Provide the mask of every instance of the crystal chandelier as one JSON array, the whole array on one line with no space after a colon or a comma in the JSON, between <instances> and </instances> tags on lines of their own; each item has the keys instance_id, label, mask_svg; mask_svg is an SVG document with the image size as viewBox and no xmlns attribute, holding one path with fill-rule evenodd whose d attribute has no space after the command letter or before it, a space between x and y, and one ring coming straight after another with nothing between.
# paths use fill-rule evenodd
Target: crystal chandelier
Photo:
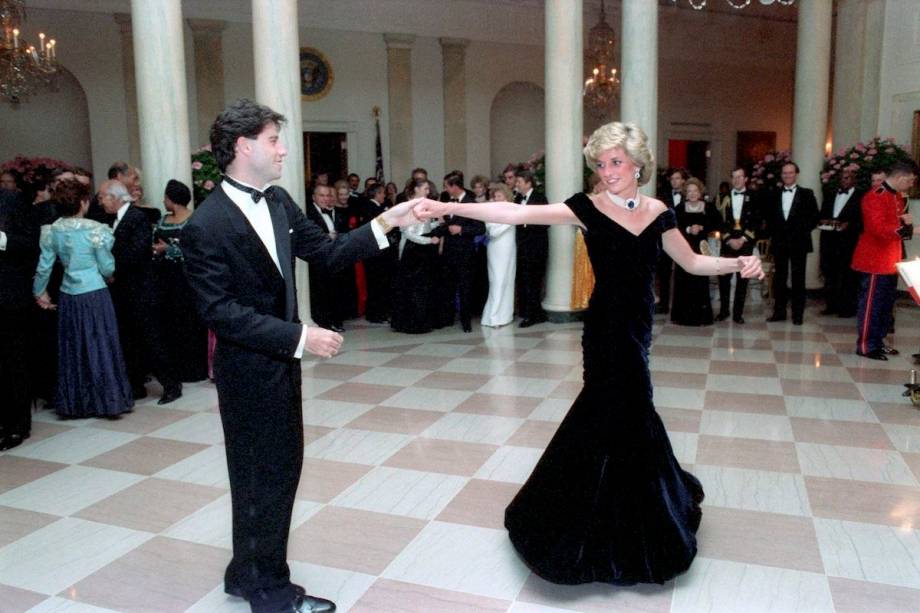
<instances>
[{"instance_id":1,"label":"crystal chandelier","mask_svg":"<svg viewBox=\"0 0 920 613\"><path fill-rule=\"evenodd\" d=\"M586 64L591 67L591 74L584 83L583 94L584 99L591 110L602 115L607 113L618 95L620 81L618 71L616 67L616 40L614 30L607 24L606 19L604 1L602 0L598 22L589 32L586 54Z\"/></svg>"},{"instance_id":2,"label":"crystal chandelier","mask_svg":"<svg viewBox=\"0 0 920 613\"><path fill-rule=\"evenodd\" d=\"M744 9L752 3L752 0L724 0L732 9ZM776 3L783 6L789 6L794 4L795 0L758 0L761 5L767 6ZM691 7L696 10L701 10L705 8L707 4L707 0L687 0ZM677 0L670 0L675 4L679 1Z\"/></svg>"},{"instance_id":3,"label":"crystal chandelier","mask_svg":"<svg viewBox=\"0 0 920 613\"><path fill-rule=\"evenodd\" d=\"M39 88L51 85L58 71L58 65L56 61L56 40L47 39L44 33L39 33L39 48L29 44L23 36L21 28L26 19L24 0L0 0L0 26L4 32L0 44L0 96L14 104L18 103L24 98L36 93Z\"/></svg>"}]
</instances>

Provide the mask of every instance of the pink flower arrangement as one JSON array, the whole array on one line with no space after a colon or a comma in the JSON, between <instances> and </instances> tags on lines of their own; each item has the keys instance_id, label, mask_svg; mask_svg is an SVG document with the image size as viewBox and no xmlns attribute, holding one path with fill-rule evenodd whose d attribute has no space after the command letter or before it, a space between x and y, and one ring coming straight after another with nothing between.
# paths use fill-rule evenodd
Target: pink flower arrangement
<instances>
[{"instance_id":1,"label":"pink flower arrangement","mask_svg":"<svg viewBox=\"0 0 920 613\"><path fill-rule=\"evenodd\" d=\"M53 172L59 169L66 170L73 170L74 166L66 162L60 160L44 157L37 157L31 158L20 155L18 155L12 159L0 164L0 171L12 171L19 175L24 183L31 184L40 179L50 179Z\"/></svg>"},{"instance_id":2,"label":"pink flower arrangement","mask_svg":"<svg viewBox=\"0 0 920 613\"><path fill-rule=\"evenodd\" d=\"M857 171L857 188L866 189L870 186L872 172L889 167L893 162L910 160L910 156L905 149L896 144L893 138L889 137L884 138L876 137L867 142L859 142L852 146L839 148L836 153L826 158L823 170L820 176L822 184L830 191L839 188L840 174L843 170Z\"/></svg>"},{"instance_id":3,"label":"pink flower arrangement","mask_svg":"<svg viewBox=\"0 0 920 613\"><path fill-rule=\"evenodd\" d=\"M210 146L206 146L193 153L191 157L192 179L192 187L195 204L199 204L204 201L211 192L221 180L221 174L218 168L216 159L211 151Z\"/></svg>"},{"instance_id":4,"label":"pink flower arrangement","mask_svg":"<svg viewBox=\"0 0 920 613\"><path fill-rule=\"evenodd\" d=\"M782 166L791 161L791 153L787 150L769 152L759 161L754 164L751 175L750 182L750 187L755 190L764 189L776 189L781 183L778 179L780 175Z\"/></svg>"}]
</instances>

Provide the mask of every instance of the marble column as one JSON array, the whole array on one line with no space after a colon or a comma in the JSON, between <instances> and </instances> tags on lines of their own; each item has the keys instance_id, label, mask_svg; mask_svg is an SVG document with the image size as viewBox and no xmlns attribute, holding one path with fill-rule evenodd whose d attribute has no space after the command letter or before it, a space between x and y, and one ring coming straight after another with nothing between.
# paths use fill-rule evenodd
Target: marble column
<instances>
[{"instance_id":1,"label":"marble column","mask_svg":"<svg viewBox=\"0 0 920 613\"><path fill-rule=\"evenodd\" d=\"M384 39L387 49L388 115L389 163L389 178L400 186L409 177L414 164L414 149L412 117L411 48L417 36L410 34L384 33Z\"/></svg>"},{"instance_id":2,"label":"marble column","mask_svg":"<svg viewBox=\"0 0 920 613\"><path fill-rule=\"evenodd\" d=\"M546 191L549 202L560 202L583 189L582 166L582 138L583 116L582 85L583 63L583 0L545 0L545 72L546 112L545 135ZM575 240L575 229L571 226L551 226L549 233L549 258L546 277L546 294L542 305L551 321L565 321L571 319Z\"/></svg>"},{"instance_id":3,"label":"marble column","mask_svg":"<svg viewBox=\"0 0 920 613\"><path fill-rule=\"evenodd\" d=\"M832 124L832 141L833 149L851 145L860 140L864 67L864 53L866 17L866 5L864 0L838 0L835 29L836 33L836 43L834 52L833 107Z\"/></svg>"},{"instance_id":4,"label":"marble column","mask_svg":"<svg viewBox=\"0 0 920 613\"><path fill-rule=\"evenodd\" d=\"M793 128L792 154L800 169L798 184L814 190L820 206L822 199L820 173L823 167L827 129L831 49L832 12L833 0L810 0L798 4L798 19ZM817 249L809 255L806 272L806 286L809 290L823 287L819 273ZM813 240L817 246L819 232L815 230Z\"/></svg>"},{"instance_id":5,"label":"marble column","mask_svg":"<svg viewBox=\"0 0 920 613\"><path fill-rule=\"evenodd\" d=\"M144 188L149 202L159 204L168 179L176 179L191 187L189 127L181 0L162 0L158 2L143 0L132 0L131 4L140 133L141 165L144 173Z\"/></svg>"},{"instance_id":6,"label":"marble column","mask_svg":"<svg viewBox=\"0 0 920 613\"><path fill-rule=\"evenodd\" d=\"M216 117L224 109L224 78L222 48L222 33L226 27L226 22L218 20L187 19L193 35L194 56L195 68L197 132L195 144L201 146L208 144L210 128Z\"/></svg>"},{"instance_id":7,"label":"marble column","mask_svg":"<svg viewBox=\"0 0 920 613\"><path fill-rule=\"evenodd\" d=\"M466 140L467 142L466 119L466 75L465 52L470 40L451 38L440 38L442 53L443 77L444 119L445 168L448 172L455 169L465 171L468 166Z\"/></svg>"},{"instance_id":8,"label":"marble column","mask_svg":"<svg viewBox=\"0 0 920 613\"><path fill-rule=\"evenodd\" d=\"M305 199L302 107L300 83L299 36L298 25L297 0L252 0L254 64L256 100L284 115L287 120L280 137L289 151L283 167L283 176L276 182L286 189L297 203L304 205ZM299 290L298 302L301 321L310 322L308 266L300 260L296 260L295 281Z\"/></svg>"},{"instance_id":9,"label":"marble column","mask_svg":"<svg viewBox=\"0 0 920 613\"><path fill-rule=\"evenodd\" d=\"M125 13L117 13L112 16L119 27L121 39L123 84L125 97L127 131L128 141L128 157L126 161L132 164L138 164L141 158L137 102L137 90L134 63L134 51L131 16Z\"/></svg>"},{"instance_id":10,"label":"marble column","mask_svg":"<svg viewBox=\"0 0 920 613\"><path fill-rule=\"evenodd\" d=\"M882 55L885 27L885 10L886 0L867 0L865 23L866 36L863 51L863 69L860 132L859 139L864 141L880 135L880 102L882 63Z\"/></svg>"},{"instance_id":11,"label":"marble column","mask_svg":"<svg viewBox=\"0 0 920 613\"><path fill-rule=\"evenodd\" d=\"M646 0L623 0L622 7L621 48L622 65L621 74L621 121L635 123L645 131L648 136L650 148L657 161L658 139L658 19L659 11L658 2L650 2ZM641 188L641 192L650 196L655 196L655 183L654 179Z\"/></svg>"}]
</instances>

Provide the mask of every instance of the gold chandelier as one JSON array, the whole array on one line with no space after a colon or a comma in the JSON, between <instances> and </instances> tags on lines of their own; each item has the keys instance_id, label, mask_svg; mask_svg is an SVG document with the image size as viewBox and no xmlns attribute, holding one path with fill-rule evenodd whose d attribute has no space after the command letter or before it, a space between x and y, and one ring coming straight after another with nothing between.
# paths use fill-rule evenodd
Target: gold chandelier
<instances>
[{"instance_id":1,"label":"gold chandelier","mask_svg":"<svg viewBox=\"0 0 920 613\"><path fill-rule=\"evenodd\" d=\"M29 44L23 34L22 27L26 19L24 0L0 0L0 25L3 31L3 37L0 43L0 95L11 103L17 104L24 98L34 94L41 88L50 86L59 70L56 58L56 41L47 37L44 33L39 33L39 47Z\"/></svg>"},{"instance_id":2,"label":"gold chandelier","mask_svg":"<svg viewBox=\"0 0 920 613\"><path fill-rule=\"evenodd\" d=\"M583 91L584 100L591 110L602 115L606 114L618 97L620 80L616 64L616 39L614 30L606 21L604 0L601 3L598 23L589 30L587 49L585 54L587 66L591 67L591 74L585 81Z\"/></svg>"},{"instance_id":3,"label":"gold chandelier","mask_svg":"<svg viewBox=\"0 0 920 613\"><path fill-rule=\"evenodd\" d=\"M752 0L724 0L732 9L744 9L752 3ZM791 6L796 0L758 0L761 5L767 6L776 3L783 6ZM701 10L705 8L707 4L707 0L687 0L691 7L696 10ZM677 0L670 0L675 4L679 1Z\"/></svg>"}]
</instances>

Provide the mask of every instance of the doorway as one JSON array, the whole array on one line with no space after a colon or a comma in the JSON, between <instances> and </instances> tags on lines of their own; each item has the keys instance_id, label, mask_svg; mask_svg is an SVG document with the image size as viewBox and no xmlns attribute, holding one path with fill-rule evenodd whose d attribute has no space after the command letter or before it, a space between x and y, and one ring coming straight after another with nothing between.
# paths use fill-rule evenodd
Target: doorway
<instances>
[{"instance_id":1,"label":"doorway","mask_svg":"<svg viewBox=\"0 0 920 613\"><path fill-rule=\"evenodd\" d=\"M316 176L324 173L328 174L330 186L338 180L346 178L349 172L348 167L347 133L343 132L303 132L304 170L304 177L308 194L311 190L313 182Z\"/></svg>"},{"instance_id":2,"label":"doorway","mask_svg":"<svg viewBox=\"0 0 920 613\"><path fill-rule=\"evenodd\" d=\"M669 139L668 144L668 161L670 167L683 167L693 176L705 182L708 175L710 155L710 141Z\"/></svg>"}]
</instances>

